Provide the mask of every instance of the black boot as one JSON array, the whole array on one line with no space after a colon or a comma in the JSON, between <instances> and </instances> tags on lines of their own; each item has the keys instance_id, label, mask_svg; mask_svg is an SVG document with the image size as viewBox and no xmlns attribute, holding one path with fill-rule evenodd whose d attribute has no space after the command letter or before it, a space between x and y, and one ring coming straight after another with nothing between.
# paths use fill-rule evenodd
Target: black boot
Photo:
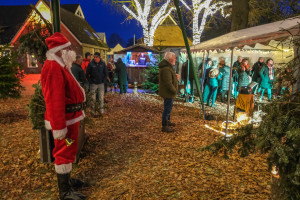
<instances>
[{"instance_id":1,"label":"black boot","mask_svg":"<svg viewBox=\"0 0 300 200\"><path fill-rule=\"evenodd\" d=\"M177 126L176 125L176 124L169 121L168 122L168 126L173 127Z\"/></svg>"},{"instance_id":2,"label":"black boot","mask_svg":"<svg viewBox=\"0 0 300 200\"><path fill-rule=\"evenodd\" d=\"M68 174L57 174L58 184L59 191L59 195L61 200L83 200L87 198L82 194L76 192L72 190L71 186L70 185L70 173L66 173Z\"/></svg>"},{"instance_id":3,"label":"black boot","mask_svg":"<svg viewBox=\"0 0 300 200\"><path fill-rule=\"evenodd\" d=\"M174 130L168 126L163 126L162 128L162 132L166 132L170 133L174 132Z\"/></svg>"},{"instance_id":4,"label":"black boot","mask_svg":"<svg viewBox=\"0 0 300 200\"><path fill-rule=\"evenodd\" d=\"M75 189L78 189L84 186L86 184L84 182L78 179L70 178L70 181L69 182L71 187Z\"/></svg>"}]
</instances>

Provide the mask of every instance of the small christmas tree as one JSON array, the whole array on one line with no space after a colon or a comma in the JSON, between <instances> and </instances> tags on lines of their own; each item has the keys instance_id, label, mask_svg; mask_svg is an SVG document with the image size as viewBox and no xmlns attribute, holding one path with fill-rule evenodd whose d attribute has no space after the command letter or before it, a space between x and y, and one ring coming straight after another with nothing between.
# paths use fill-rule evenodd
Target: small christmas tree
<instances>
[{"instance_id":1,"label":"small christmas tree","mask_svg":"<svg viewBox=\"0 0 300 200\"><path fill-rule=\"evenodd\" d=\"M151 65L146 69L144 74L141 74L147 79L142 84L142 88L149 91L150 92L157 93L159 88L159 69L158 65L163 59L164 58L160 55L159 55L154 58L155 60L156 58L156 62L155 63L151 63Z\"/></svg>"},{"instance_id":2,"label":"small christmas tree","mask_svg":"<svg viewBox=\"0 0 300 200\"><path fill-rule=\"evenodd\" d=\"M20 98L21 96L21 92L23 89L20 82L20 78L18 75L20 67L20 65L17 61L15 52L10 53L6 51L4 47L0 47L0 99L13 98Z\"/></svg>"}]
</instances>

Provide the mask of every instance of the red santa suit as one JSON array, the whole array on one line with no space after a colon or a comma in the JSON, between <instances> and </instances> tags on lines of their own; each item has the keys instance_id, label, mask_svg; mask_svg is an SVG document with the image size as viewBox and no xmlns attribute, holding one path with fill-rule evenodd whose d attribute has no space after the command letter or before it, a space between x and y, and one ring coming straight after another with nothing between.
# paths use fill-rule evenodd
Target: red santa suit
<instances>
[{"instance_id":1,"label":"red santa suit","mask_svg":"<svg viewBox=\"0 0 300 200\"><path fill-rule=\"evenodd\" d=\"M72 163L74 162L77 151L79 123L85 116L84 111L82 110L70 113L66 113L66 105L75 104L79 104L85 101L85 94L84 90L76 80L72 74L69 68L66 67L62 59L55 54L57 52L71 45L71 43L60 33L56 33L46 39L46 43L49 49L47 53L47 59L44 64L41 74L41 84L46 106L45 119L45 128L52 131L55 145L53 152L53 156L55 159L55 169L57 173L62 174L69 173L72 168ZM68 147L65 138L72 139L74 142Z\"/></svg>"}]
</instances>

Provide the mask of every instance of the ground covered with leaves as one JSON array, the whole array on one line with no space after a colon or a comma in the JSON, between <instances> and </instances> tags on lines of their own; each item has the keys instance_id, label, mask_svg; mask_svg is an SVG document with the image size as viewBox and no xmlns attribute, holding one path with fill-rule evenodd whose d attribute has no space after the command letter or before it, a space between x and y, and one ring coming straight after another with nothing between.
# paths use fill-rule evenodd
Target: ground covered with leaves
<instances>
[{"instance_id":1,"label":"ground covered with leaves","mask_svg":"<svg viewBox=\"0 0 300 200\"><path fill-rule=\"evenodd\" d=\"M82 157L78 164L73 165L73 176L85 179L91 186L80 190L91 199L227 199L269 199L271 176L267 170L267 166L265 162L266 156L256 154L246 158L241 158L235 153L229 156L228 160L223 159L221 155L216 156L208 152L202 152L198 150L216 140L220 135L204 127L207 123L213 125L221 122L215 121L207 122L202 119L199 108L185 106L181 104L175 104L172 113L172 121L177 124L175 133L161 133L162 100L144 94L140 95L127 94L123 95L108 93L106 97L108 101L106 111L106 116L98 119L91 119L91 123L88 124L86 130L89 137L82 153ZM27 88L20 100L0 100L0 199L58 199L56 178L53 164L41 164L39 156L39 138L38 133L32 130L26 107L33 91Z\"/></svg>"}]
</instances>

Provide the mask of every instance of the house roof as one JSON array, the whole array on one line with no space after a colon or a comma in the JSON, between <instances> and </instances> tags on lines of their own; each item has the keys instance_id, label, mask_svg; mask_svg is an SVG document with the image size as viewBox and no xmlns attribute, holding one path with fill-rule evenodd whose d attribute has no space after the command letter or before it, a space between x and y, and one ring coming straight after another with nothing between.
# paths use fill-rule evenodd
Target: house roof
<instances>
[{"instance_id":1,"label":"house roof","mask_svg":"<svg viewBox=\"0 0 300 200\"><path fill-rule=\"evenodd\" d=\"M98 32L95 34L97 34L99 38L103 41L105 41L106 36L104 32Z\"/></svg>"},{"instance_id":2,"label":"house roof","mask_svg":"<svg viewBox=\"0 0 300 200\"><path fill-rule=\"evenodd\" d=\"M106 48L109 48L107 44L100 40L98 40L96 32L89 24L86 20L70 12L63 8L61 8L61 19L62 21L67 27L75 36L81 43L83 43L98 46Z\"/></svg>"},{"instance_id":3,"label":"house roof","mask_svg":"<svg viewBox=\"0 0 300 200\"><path fill-rule=\"evenodd\" d=\"M123 50L124 48L118 43L115 47L110 49L110 51L106 54L109 55L113 55L114 53L115 52Z\"/></svg>"},{"instance_id":4,"label":"house roof","mask_svg":"<svg viewBox=\"0 0 300 200\"><path fill-rule=\"evenodd\" d=\"M137 45L133 45L122 50L117 52L113 52L116 54L126 54L128 52L148 52L159 53L159 51L158 51L154 48L147 46L143 44L135 44Z\"/></svg>"},{"instance_id":5,"label":"house roof","mask_svg":"<svg viewBox=\"0 0 300 200\"><path fill-rule=\"evenodd\" d=\"M174 47L184 47L185 45L183 37L182 32L178 25L172 25L169 23L165 25L159 25L156 30L154 36L154 42L153 46ZM190 39L188 39L189 44L192 45L192 43ZM170 21L171 20L167 21L170 22Z\"/></svg>"},{"instance_id":6,"label":"house roof","mask_svg":"<svg viewBox=\"0 0 300 200\"><path fill-rule=\"evenodd\" d=\"M62 3L61 8L63 8L75 14L76 11L80 5L81 4L63 4Z\"/></svg>"},{"instance_id":7,"label":"house roof","mask_svg":"<svg viewBox=\"0 0 300 200\"><path fill-rule=\"evenodd\" d=\"M109 48L107 44L100 39L96 32L89 24L85 19L76 15L75 12L80 4L67 4L65 5L61 5L61 20L64 24L81 43L97 46L105 48ZM10 43L13 38L17 33L18 31L24 24L29 15L32 10L31 6L0 6L0 26L3 32L0 33L0 44ZM42 1L50 8L49 2L45 0Z\"/></svg>"},{"instance_id":8,"label":"house roof","mask_svg":"<svg viewBox=\"0 0 300 200\"><path fill-rule=\"evenodd\" d=\"M24 25L25 21L28 17L32 9L30 6L0 6L0 44L9 44L19 29Z\"/></svg>"},{"instance_id":9,"label":"house roof","mask_svg":"<svg viewBox=\"0 0 300 200\"><path fill-rule=\"evenodd\" d=\"M267 44L272 40L280 40L291 36L291 34L299 33L300 29L299 25L300 21L300 16L290 18L283 20L271 23L253 27L232 32L201 43L191 47L192 51L207 50L212 50L223 49L221 50L236 48L234 47L242 48L246 45L253 46L257 43ZM184 51L186 49L181 49Z\"/></svg>"}]
</instances>

